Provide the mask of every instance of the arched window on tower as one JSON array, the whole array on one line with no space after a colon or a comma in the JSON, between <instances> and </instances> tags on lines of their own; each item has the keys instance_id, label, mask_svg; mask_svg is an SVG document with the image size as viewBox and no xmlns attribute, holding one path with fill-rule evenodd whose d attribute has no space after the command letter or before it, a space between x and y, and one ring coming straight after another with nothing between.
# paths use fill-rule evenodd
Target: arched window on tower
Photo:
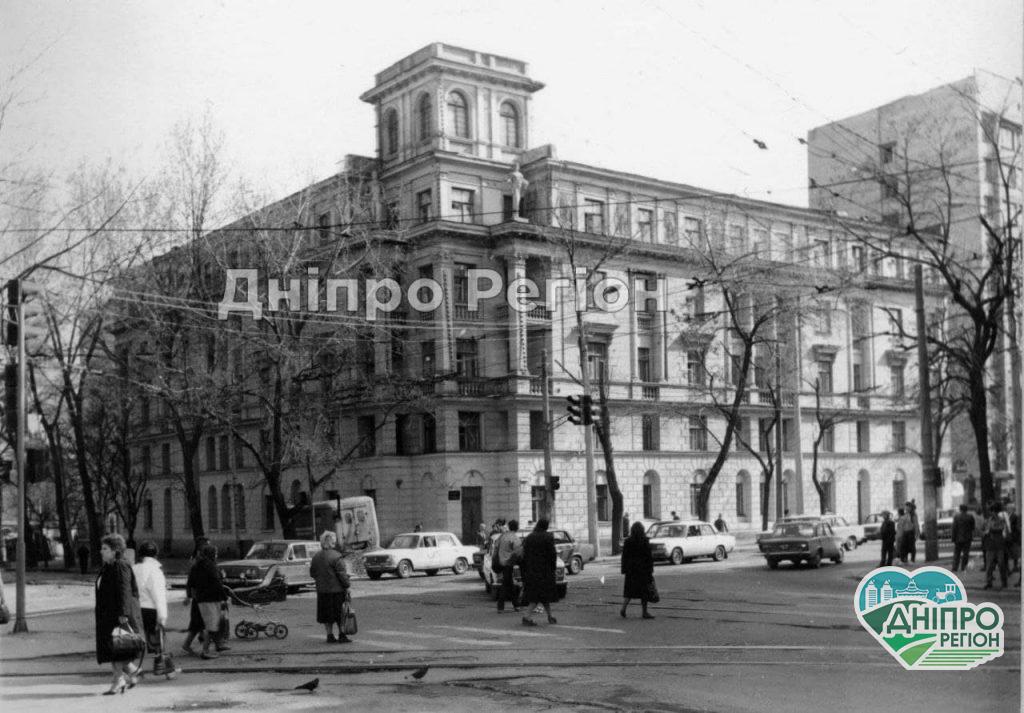
<instances>
[{"instance_id":1,"label":"arched window on tower","mask_svg":"<svg viewBox=\"0 0 1024 713\"><path fill-rule=\"evenodd\" d=\"M208 491L208 513L209 527L210 531L218 529L218 499L216 486L210 484Z\"/></svg>"},{"instance_id":2,"label":"arched window on tower","mask_svg":"<svg viewBox=\"0 0 1024 713\"><path fill-rule=\"evenodd\" d=\"M385 148L386 154L390 156L396 154L398 150L399 133L398 130L398 115L396 109L390 109L385 112L385 118L384 122L386 134Z\"/></svg>"},{"instance_id":3,"label":"arched window on tower","mask_svg":"<svg viewBox=\"0 0 1024 713\"><path fill-rule=\"evenodd\" d=\"M417 108L418 118L419 140L426 141L430 139L432 131L432 102L429 94L424 93L419 99Z\"/></svg>"},{"instance_id":4,"label":"arched window on tower","mask_svg":"<svg viewBox=\"0 0 1024 713\"><path fill-rule=\"evenodd\" d=\"M516 148L521 148L519 114L514 104L506 101L501 106L500 113L504 142L505 146Z\"/></svg>"},{"instance_id":5,"label":"arched window on tower","mask_svg":"<svg viewBox=\"0 0 1024 713\"><path fill-rule=\"evenodd\" d=\"M449 127L450 133L454 136L462 138L469 138L469 120L468 105L466 99L462 93L454 91L449 93L447 100Z\"/></svg>"}]
</instances>

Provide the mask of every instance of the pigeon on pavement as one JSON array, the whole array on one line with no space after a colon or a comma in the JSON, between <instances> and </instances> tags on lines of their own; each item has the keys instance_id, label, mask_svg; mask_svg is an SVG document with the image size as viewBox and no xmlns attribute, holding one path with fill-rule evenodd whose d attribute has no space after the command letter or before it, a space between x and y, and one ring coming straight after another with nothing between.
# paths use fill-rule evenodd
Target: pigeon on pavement
<instances>
[{"instance_id":1,"label":"pigeon on pavement","mask_svg":"<svg viewBox=\"0 0 1024 713\"><path fill-rule=\"evenodd\" d=\"M312 693L319 685L319 677L298 686L296 686L294 690L306 690Z\"/></svg>"},{"instance_id":2,"label":"pigeon on pavement","mask_svg":"<svg viewBox=\"0 0 1024 713\"><path fill-rule=\"evenodd\" d=\"M427 673L429 669L429 666L425 666L415 670L411 675L413 679L419 680L423 678Z\"/></svg>"}]
</instances>

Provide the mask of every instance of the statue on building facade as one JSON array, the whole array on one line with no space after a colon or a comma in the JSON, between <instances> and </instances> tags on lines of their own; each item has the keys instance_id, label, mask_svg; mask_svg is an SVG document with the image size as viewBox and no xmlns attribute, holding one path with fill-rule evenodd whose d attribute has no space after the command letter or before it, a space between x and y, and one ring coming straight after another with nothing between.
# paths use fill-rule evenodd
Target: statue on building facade
<instances>
[{"instance_id":1,"label":"statue on building facade","mask_svg":"<svg viewBox=\"0 0 1024 713\"><path fill-rule=\"evenodd\" d=\"M524 177L520 170L518 161L513 164L511 173L508 181L511 185L512 189L512 220L517 221L522 219L520 215L520 207L523 193L530 184Z\"/></svg>"}]
</instances>

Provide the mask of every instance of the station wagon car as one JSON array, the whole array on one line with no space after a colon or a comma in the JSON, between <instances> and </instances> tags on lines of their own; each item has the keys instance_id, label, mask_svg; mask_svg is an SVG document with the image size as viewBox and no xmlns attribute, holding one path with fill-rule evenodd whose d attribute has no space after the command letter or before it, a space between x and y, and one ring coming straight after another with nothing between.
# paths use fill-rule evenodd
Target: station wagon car
<instances>
[{"instance_id":1,"label":"station wagon car","mask_svg":"<svg viewBox=\"0 0 1024 713\"><path fill-rule=\"evenodd\" d=\"M666 560L672 564L677 565L697 557L710 557L715 561L722 561L735 547L735 538L732 534L718 532L710 523L696 520L688 521L663 521L652 524L647 531L652 555L655 561Z\"/></svg>"},{"instance_id":2,"label":"station wagon car","mask_svg":"<svg viewBox=\"0 0 1024 713\"><path fill-rule=\"evenodd\" d=\"M243 559L219 563L219 568L224 584L230 588L250 587L269 584L275 577L283 578L286 589L290 592L295 592L303 587L311 586L315 583L309 575L309 566L312 558L321 548L318 541L283 540L270 540L255 543Z\"/></svg>"},{"instance_id":3,"label":"station wagon car","mask_svg":"<svg viewBox=\"0 0 1024 713\"><path fill-rule=\"evenodd\" d=\"M422 571L429 575L436 575L440 569L451 569L457 576L465 573L473 560L473 555L477 548L462 544L454 534L447 532L416 532L396 535L388 548L373 550L363 555L363 564L370 579L378 580L385 573L391 573L400 578L407 578L415 571Z\"/></svg>"},{"instance_id":4,"label":"station wagon car","mask_svg":"<svg viewBox=\"0 0 1024 713\"><path fill-rule=\"evenodd\" d=\"M772 532L758 539L758 548L764 556L769 569L776 569L782 560L789 560L795 565L805 561L811 567L818 567L823 559L828 558L838 565L844 561L843 537L836 535L828 523L806 519L795 519L777 523Z\"/></svg>"}]
</instances>

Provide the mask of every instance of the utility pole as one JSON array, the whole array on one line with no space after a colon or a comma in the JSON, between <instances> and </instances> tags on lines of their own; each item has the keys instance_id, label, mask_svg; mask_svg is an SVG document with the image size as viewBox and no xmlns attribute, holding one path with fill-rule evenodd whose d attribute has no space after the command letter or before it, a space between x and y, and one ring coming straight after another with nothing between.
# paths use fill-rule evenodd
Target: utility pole
<instances>
[{"instance_id":1,"label":"utility pole","mask_svg":"<svg viewBox=\"0 0 1024 713\"><path fill-rule=\"evenodd\" d=\"M584 426L584 438L586 473L586 491L588 539L594 549L595 557L600 557L600 548L597 513L596 475L594 469L594 450L592 426L588 424ZM590 396L590 386L588 356L585 328L582 311L577 310L578 345L580 356L581 378L584 396Z\"/></svg>"},{"instance_id":2,"label":"utility pole","mask_svg":"<svg viewBox=\"0 0 1024 713\"><path fill-rule=\"evenodd\" d=\"M1016 511L1018 517L1024 517L1024 507L1022 507L1022 491L1024 483L1024 416L1024 394L1021 383L1021 373L1024 369L1022 362L1020 347L1021 329L1017 312L1018 307L1017 290L1024 290L1024 254L1016 256L1020 272L1019 280L1015 289L1013 282L1013 275L1015 251L1019 249L1024 250L1024 216L1018 215L1016 223L1017 235L1013 235L1012 226L1008 226L1011 250L1008 268L1010 272L1010 319L1009 326L1011 330L1011 386L1014 409L1013 418L1015 458L1014 462ZM1018 151L1021 163L1019 176L1024 177L1024 148ZM1024 113L1024 82L1021 86L1021 108ZM1022 54L1022 76L1024 76L1024 54Z\"/></svg>"},{"instance_id":3,"label":"utility pole","mask_svg":"<svg viewBox=\"0 0 1024 713\"><path fill-rule=\"evenodd\" d=\"M775 431L776 464L775 471L775 501L776 517L775 522L779 522L784 515L783 484L783 454L782 411L781 407L782 399L782 368L781 341L777 339L775 354L775 381L776 397L774 401ZM776 336L778 336L778 329L776 325Z\"/></svg>"},{"instance_id":4,"label":"utility pole","mask_svg":"<svg viewBox=\"0 0 1024 713\"><path fill-rule=\"evenodd\" d=\"M17 332L17 400L16 467L18 475L18 536L16 546L16 609L13 633L28 633L26 620L26 578L25 561L26 557L27 517L26 498L27 478L25 440L26 430L26 354L25 341L26 337L24 296L21 280L16 278L8 281L8 308Z\"/></svg>"},{"instance_id":5,"label":"utility pole","mask_svg":"<svg viewBox=\"0 0 1024 713\"><path fill-rule=\"evenodd\" d=\"M544 348L542 355L541 375L542 383L544 430L544 456L545 492L542 516L548 518L551 524L555 525L555 493L552 481L552 439L553 435L550 405L550 380L548 374L548 351Z\"/></svg>"},{"instance_id":6,"label":"utility pole","mask_svg":"<svg viewBox=\"0 0 1024 713\"><path fill-rule=\"evenodd\" d=\"M914 269L919 389L920 430L924 517L925 553L925 560L931 562L938 559L938 551L936 510L938 499L938 487L939 471L935 464L934 441L932 422L930 377L927 341L927 330L924 305L923 268L919 263Z\"/></svg>"}]
</instances>

